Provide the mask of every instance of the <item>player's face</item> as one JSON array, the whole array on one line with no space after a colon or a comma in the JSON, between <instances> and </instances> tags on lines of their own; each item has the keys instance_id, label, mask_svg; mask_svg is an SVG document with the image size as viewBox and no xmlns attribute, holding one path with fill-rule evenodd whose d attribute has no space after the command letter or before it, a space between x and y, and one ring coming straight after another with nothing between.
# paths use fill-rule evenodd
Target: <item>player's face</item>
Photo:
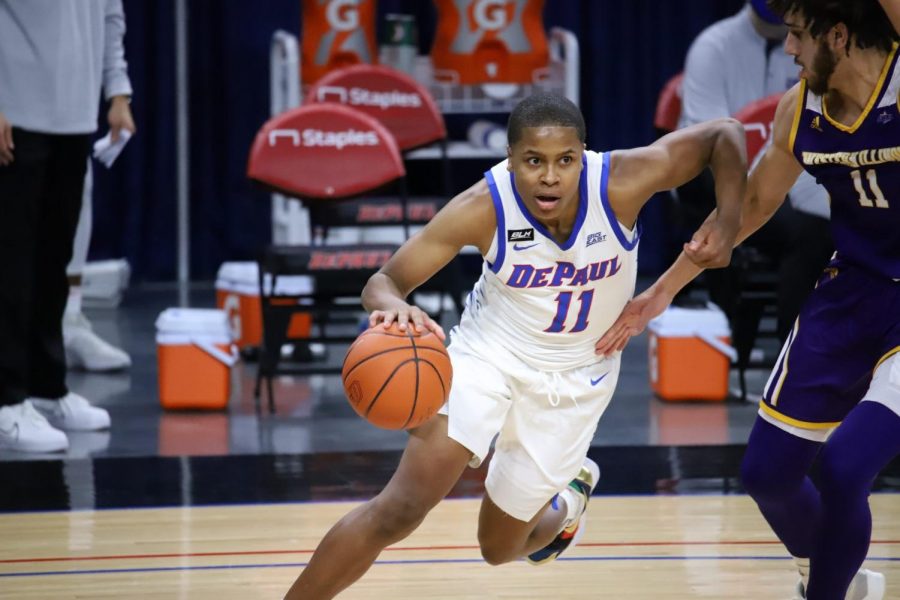
<instances>
[{"instance_id":1,"label":"player's face","mask_svg":"<svg viewBox=\"0 0 900 600\"><path fill-rule=\"evenodd\" d=\"M509 169L514 175L517 190L529 211L543 223L571 217L574 221L577 210L579 194L579 180L583 166L582 161L584 145L579 139L575 127L543 126L523 129L521 139L509 148Z\"/></svg>"},{"instance_id":2,"label":"player's face","mask_svg":"<svg viewBox=\"0 0 900 600\"><path fill-rule=\"evenodd\" d=\"M785 21L789 28L788 34L785 40L785 50L789 55L794 56L794 62L801 67L800 78L806 78L808 87L815 95L824 95L828 90L831 77L837 64L837 57L826 41L826 34L822 34L818 38L814 38L810 35L804 18L795 12L786 15Z\"/></svg>"},{"instance_id":3,"label":"player's face","mask_svg":"<svg viewBox=\"0 0 900 600\"><path fill-rule=\"evenodd\" d=\"M822 37L816 45L816 51L813 57L812 67L807 82L810 90L817 95L823 95L828 91L829 83L837 65L837 59L836 54L828 45Z\"/></svg>"}]
</instances>

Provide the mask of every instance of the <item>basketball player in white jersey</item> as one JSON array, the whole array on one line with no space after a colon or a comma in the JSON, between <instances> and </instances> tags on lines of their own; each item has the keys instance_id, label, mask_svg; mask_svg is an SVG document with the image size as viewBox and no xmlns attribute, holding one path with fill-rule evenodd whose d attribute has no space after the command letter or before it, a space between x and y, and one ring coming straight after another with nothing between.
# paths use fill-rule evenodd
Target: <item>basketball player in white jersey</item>
<instances>
[{"instance_id":1,"label":"basketball player in white jersey","mask_svg":"<svg viewBox=\"0 0 900 600\"><path fill-rule=\"evenodd\" d=\"M488 171L483 179L453 199L421 232L406 242L362 291L372 326L428 329L444 339L442 328L406 299L413 290L440 270L466 245L476 246L485 258L483 273L470 295L460 325L451 333L452 389L440 414L412 432L395 476L378 496L346 515L326 536L285 598L311 600L331 598L362 576L385 547L406 538L454 485L467 466L483 462L498 433L480 513L478 538L484 560L495 565L526 557L534 564L553 560L583 531L585 506L599 477L599 468L586 456L598 421L609 402L618 377L620 355L598 359L593 345L615 320L635 290L640 209L655 192L681 185L709 165L717 181L719 218L700 228L685 250L698 265L727 266L738 226L747 169L742 125L724 118L680 130L647 147L607 153L585 151L585 124L578 107L560 96L543 94L526 98L513 110L508 123L508 159Z\"/></svg>"}]
</instances>

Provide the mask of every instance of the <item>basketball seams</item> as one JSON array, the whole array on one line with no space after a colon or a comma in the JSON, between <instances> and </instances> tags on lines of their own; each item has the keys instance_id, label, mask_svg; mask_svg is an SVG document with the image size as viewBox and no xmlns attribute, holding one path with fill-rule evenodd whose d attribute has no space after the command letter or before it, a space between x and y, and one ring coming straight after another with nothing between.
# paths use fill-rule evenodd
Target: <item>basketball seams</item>
<instances>
[{"instance_id":1,"label":"basketball seams","mask_svg":"<svg viewBox=\"0 0 900 600\"><path fill-rule=\"evenodd\" d=\"M423 338L434 335L431 331L427 331L417 336L413 336L409 333L404 333L402 332L396 333L389 331L382 330L380 331L376 328L370 328L363 333L362 336L371 335L383 335L391 337L419 337Z\"/></svg>"},{"instance_id":2,"label":"basketball seams","mask_svg":"<svg viewBox=\"0 0 900 600\"><path fill-rule=\"evenodd\" d=\"M419 360L415 338L410 330L407 330L413 352L413 359L415 363L415 383L412 403L409 414L402 428L405 429L409 424L416 411L418 400L420 378L419 371Z\"/></svg>"},{"instance_id":3,"label":"basketball seams","mask_svg":"<svg viewBox=\"0 0 900 600\"><path fill-rule=\"evenodd\" d=\"M381 427L397 430L416 427L432 416L446 398L452 376L452 367L444 344L430 330L418 335L412 328L402 333L395 328L387 331L373 328L361 334L348 349L342 364L342 376L345 393L360 416ZM426 363L437 377L433 379L423 370ZM429 397L420 402L419 394L427 393ZM406 350L405 354L390 354L398 350ZM405 367L411 363L415 373ZM377 335L377 338L365 339L369 335ZM443 358L435 357L435 353L443 355ZM440 397L441 403L434 403Z\"/></svg>"},{"instance_id":4,"label":"basketball seams","mask_svg":"<svg viewBox=\"0 0 900 600\"><path fill-rule=\"evenodd\" d=\"M379 390L373 397L372 400L364 412L364 416L368 417L369 414L381 395L381 394L389 384L392 379L401 368L411 362L415 362L415 359L411 358L398 363L391 373L386 378Z\"/></svg>"},{"instance_id":5,"label":"basketball seams","mask_svg":"<svg viewBox=\"0 0 900 600\"><path fill-rule=\"evenodd\" d=\"M347 377L360 365L370 360L388 353L399 351L408 351L410 346L400 346L400 347L385 349L366 356L355 363L350 369L345 371L346 367L346 356L342 369L343 377ZM346 355L349 356L350 352Z\"/></svg>"},{"instance_id":6,"label":"basketball seams","mask_svg":"<svg viewBox=\"0 0 900 600\"><path fill-rule=\"evenodd\" d=\"M425 359L421 359L418 363L426 365L432 369L440 384L442 393L442 398L447 398L447 386L443 379L440 369L432 361Z\"/></svg>"},{"instance_id":7,"label":"basketball seams","mask_svg":"<svg viewBox=\"0 0 900 600\"><path fill-rule=\"evenodd\" d=\"M383 335L388 337L397 338L407 337L411 340L415 338L411 334L401 335L394 334L386 331L378 331L371 329L365 332L349 347L342 363L342 370L343 376L347 376L358 366L368 359L396 350L405 350L410 348L410 346L403 346L380 351L370 355L360 360L347 370L347 359L357 345L365 336L372 335ZM444 354L447 351L441 343L440 348L427 346L416 346L421 349ZM424 338L432 334L429 332L425 335L416 337Z\"/></svg>"}]
</instances>

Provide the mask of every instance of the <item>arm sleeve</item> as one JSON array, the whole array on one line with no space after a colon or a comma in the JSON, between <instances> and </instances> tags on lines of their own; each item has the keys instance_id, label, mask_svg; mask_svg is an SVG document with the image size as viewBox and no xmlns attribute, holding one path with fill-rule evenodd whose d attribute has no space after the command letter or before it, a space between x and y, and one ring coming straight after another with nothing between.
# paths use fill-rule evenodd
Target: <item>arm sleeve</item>
<instances>
[{"instance_id":1,"label":"arm sleeve","mask_svg":"<svg viewBox=\"0 0 900 600\"><path fill-rule=\"evenodd\" d=\"M701 34L692 45L687 55L684 72L682 107L680 126L683 127L717 118L730 116L727 99L727 89L722 57L718 45L707 35Z\"/></svg>"},{"instance_id":2,"label":"arm sleeve","mask_svg":"<svg viewBox=\"0 0 900 600\"><path fill-rule=\"evenodd\" d=\"M127 64L124 54L124 38L126 27L122 0L107 0L105 14L103 72L103 80L104 96L107 100L118 95L132 95L132 88L127 72Z\"/></svg>"}]
</instances>

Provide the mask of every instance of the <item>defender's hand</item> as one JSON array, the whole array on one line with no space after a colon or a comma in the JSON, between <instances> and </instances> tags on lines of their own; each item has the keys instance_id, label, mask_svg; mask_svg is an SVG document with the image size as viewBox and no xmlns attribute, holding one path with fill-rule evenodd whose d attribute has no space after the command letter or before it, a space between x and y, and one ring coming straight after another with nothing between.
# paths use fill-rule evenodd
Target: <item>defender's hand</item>
<instances>
[{"instance_id":1,"label":"defender's hand","mask_svg":"<svg viewBox=\"0 0 900 600\"><path fill-rule=\"evenodd\" d=\"M385 310L374 310L369 317L370 328L382 323L387 330L395 321L401 331L406 331L410 325L417 334L427 329L436 335L441 341L445 341L446 337L443 328L418 307L410 305L405 305L397 308Z\"/></svg>"},{"instance_id":2,"label":"defender's hand","mask_svg":"<svg viewBox=\"0 0 900 600\"><path fill-rule=\"evenodd\" d=\"M631 338L642 333L650 320L662 313L671 302L672 297L662 292L658 292L651 287L628 303L616 321L599 340L595 345L595 353L605 357L616 351L623 350Z\"/></svg>"}]
</instances>

